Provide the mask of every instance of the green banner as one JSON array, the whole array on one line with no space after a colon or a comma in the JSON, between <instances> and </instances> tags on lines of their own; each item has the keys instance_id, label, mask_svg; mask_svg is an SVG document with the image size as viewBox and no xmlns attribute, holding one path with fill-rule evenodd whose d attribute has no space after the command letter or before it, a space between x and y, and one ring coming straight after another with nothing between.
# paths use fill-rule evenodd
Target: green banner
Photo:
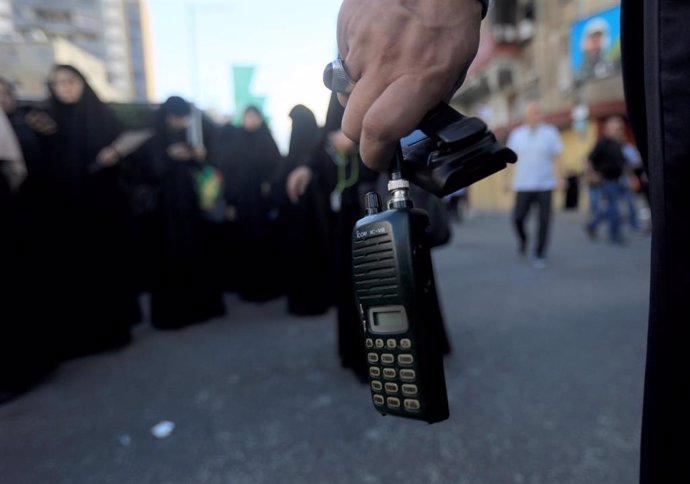
<instances>
[{"instance_id":1,"label":"green banner","mask_svg":"<svg viewBox=\"0 0 690 484\"><path fill-rule=\"evenodd\" d=\"M266 100L266 96L257 96L252 93L252 85L256 69L254 66L239 66L235 65L232 67L233 73L235 115L234 117L237 124L241 124L243 114L245 109L250 106L256 106L265 116L264 109Z\"/></svg>"}]
</instances>

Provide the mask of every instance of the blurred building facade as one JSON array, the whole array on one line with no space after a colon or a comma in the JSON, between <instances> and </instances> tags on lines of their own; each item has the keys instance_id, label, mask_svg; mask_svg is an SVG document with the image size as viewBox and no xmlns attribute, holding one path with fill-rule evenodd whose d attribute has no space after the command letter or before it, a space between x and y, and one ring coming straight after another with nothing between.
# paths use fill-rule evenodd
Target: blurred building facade
<instances>
[{"instance_id":1,"label":"blurred building facade","mask_svg":"<svg viewBox=\"0 0 690 484\"><path fill-rule=\"evenodd\" d=\"M51 46L58 39L60 47L66 41L80 49L84 54L101 61L105 66L108 82L115 94L112 100L145 102L152 97L152 74L148 19L145 5L142 0L11 0L9 22L14 35L12 39L4 41L35 46L40 40ZM0 29L2 25L3 4L0 3ZM68 59L64 60L68 63L77 63Z\"/></svg>"},{"instance_id":2,"label":"blurred building facade","mask_svg":"<svg viewBox=\"0 0 690 484\"><path fill-rule=\"evenodd\" d=\"M500 137L504 137L522 121L524 107L529 100L539 99L546 121L555 124L561 132L564 143L563 162L567 173L576 174L582 172L583 162L596 139L600 121L611 114L625 114L624 98L620 68L620 0L493 0L488 20L483 23L480 48L463 87L453 99L453 104L463 112L483 118ZM472 204L479 209L505 209L511 206L513 195L504 190L505 178L499 174L472 187Z\"/></svg>"},{"instance_id":3,"label":"blurred building facade","mask_svg":"<svg viewBox=\"0 0 690 484\"><path fill-rule=\"evenodd\" d=\"M14 28L12 12L12 6L9 0L0 0L0 39L6 38L14 33Z\"/></svg>"},{"instance_id":4,"label":"blurred building facade","mask_svg":"<svg viewBox=\"0 0 690 484\"><path fill-rule=\"evenodd\" d=\"M128 100L110 81L106 65L102 60L94 56L72 43L62 38L57 38L50 40L23 40L19 42L0 42L0 66L2 66L2 76L12 82L17 87L20 99L36 101L45 98L47 91L47 76L51 66L57 64L70 64L83 72L88 81L100 98L106 101L115 101L120 102Z\"/></svg>"}]
</instances>

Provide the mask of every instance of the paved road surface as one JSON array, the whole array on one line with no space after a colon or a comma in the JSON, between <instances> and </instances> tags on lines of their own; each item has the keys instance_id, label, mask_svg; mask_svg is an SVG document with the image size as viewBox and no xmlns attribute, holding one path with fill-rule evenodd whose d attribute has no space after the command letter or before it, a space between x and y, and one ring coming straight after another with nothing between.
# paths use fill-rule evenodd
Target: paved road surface
<instances>
[{"instance_id":1,"label":"paved road surface","mask_svg":"<svg viewBox=\"0 0 690 484\"><path fill-rule=\"evenodd\" d=\"M647 311L649 240L634 236L625 248L587 241L577 216L558 216L548 270L539 271L517 256L506 215L473 218L460 227L452 244L436 253L437 272L455 353L446 362L452 420L432 426L378 415L370 405L368 390L337 365L333 315L309 319L285 317L283 300L263 306L248 305L230 297L228 317L176 333L157 332L145 327L137 330L137 343L120 352L83 359L64 365L54 378L27 396L0 408L0 482L8 484L213 484L296 483L631 484L637 477ZM171 436L160 441L150 434L151 427L164 419L177 424Z\"/></svg>"}]
</instances>

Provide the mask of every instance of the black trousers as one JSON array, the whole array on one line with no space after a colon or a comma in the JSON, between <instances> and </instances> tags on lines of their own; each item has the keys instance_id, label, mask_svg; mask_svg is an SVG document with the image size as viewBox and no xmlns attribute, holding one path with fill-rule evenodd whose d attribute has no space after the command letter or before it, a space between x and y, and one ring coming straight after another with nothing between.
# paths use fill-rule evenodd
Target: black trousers
<instances>
[{"instance_id":1,"label":"black trousers","mask_svg":"<svg viewBox=\"0 0 690 484\"><path fill-rule=\"evenodd\" d=\"M643 417L640 483L645 484L690 483L689 439L690 431L690 299L690 171L690 45L687 34L690 4L687 0L623 0L622 32L624 79L628 111L640 150L647 165L650 187L653 232L652 245L651 290Z\"/></svg>"},{"instance_id":2,"label":"black trousers","mask_svg":"<svg viewBox=\"0 0 690 484\"><path fill-rule=\"evenodd\" d=\"M537 205L539 210L538 239L535 251L535 255L540 258L545 257L551 219L552 191L548 190L546 191L518 191L516 194L516 200L513 218L516 231L521 244L525 246L528 240L525 228L525 221L533 205Z\"/></svg>"}]
</instances>

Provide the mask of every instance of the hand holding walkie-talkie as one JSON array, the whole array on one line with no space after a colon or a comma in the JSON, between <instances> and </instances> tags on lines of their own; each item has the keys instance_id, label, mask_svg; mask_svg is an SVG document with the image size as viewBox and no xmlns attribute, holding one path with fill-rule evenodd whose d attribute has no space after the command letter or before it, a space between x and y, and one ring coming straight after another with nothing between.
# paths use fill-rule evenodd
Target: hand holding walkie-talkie
<instances>
[{"instance_id":1,"label":"hand holding walkie-talkie","mask_svg":"<svg viewBox=\"0 0 690 484\"><path fill-rule=\"evenodd\" d=\"M353 232L353 272L358 309L364 330L371 393L374 406L379 412L433 423L447 419L449 414L440 339L432 320L438 307L433 268L426 231L429 221L427 213L414 207L409 196L410 181L438 197L451 194L499 171L516 161L516 154L500 144L482 121L476 118L467 118L445 104L440 104L425 116L417 130L401 140L392 169L388 189L391 197L385 210L377 193L368 193L365 202L366 216L357 222ZM324 78L326 85L336 91L353 88L341 61L336 61L325 71Z\"/></svg>"},{"instance_id":2,"label":"hand holding walkie-talkie","mask_svg":"<svg viewBox=\"0 0 690 484\"><path fill-rule=\"evenodd\" d=\"M388 187L391 197L387 210L383 210L378 193L368 193L366 201L367 215L358 222L353 232L353 268L357 301L365 333L371 392L374 405L381 413L422 420L432 423L447 419L449 415L442 356L435 327L429 320L438 304L431 257L426 232L429 221L426 212L412 208L407 178L426 190L439 196L450 194L498 171L516 160L515 154L499 144L483 122L475 118L466 118L446 105L441 105L426 116L419 129L401 141Z\"/></svg>"}]
</instances>

